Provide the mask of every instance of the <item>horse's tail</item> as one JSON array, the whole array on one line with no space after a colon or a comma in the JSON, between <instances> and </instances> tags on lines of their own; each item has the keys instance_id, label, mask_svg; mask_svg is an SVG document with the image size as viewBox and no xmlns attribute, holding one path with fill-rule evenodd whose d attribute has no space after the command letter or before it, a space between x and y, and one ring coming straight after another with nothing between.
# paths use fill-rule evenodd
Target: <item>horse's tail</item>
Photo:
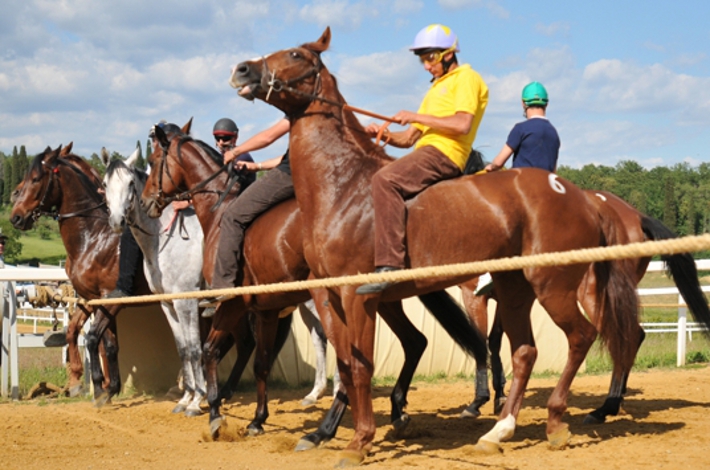
<instances>
[{"instance_id":1,"label":"horse's tail","mask_svg":"<svg viewBox=\"0 0 710 470\"><path fill-rule=\"evenodd\" d=\"M710 329L710 308L699 283L697 269L691 253L680 253L661 256L679 291L692 313L695 320L701 322L706 328ZM675 234L667 227L656 219L646 216L642 216L641 221L642 230L648 239L655 240L662 240L676 238Z\"/></svg>"},{"instance_id":2,"label":"horse's tail","mask_svg":"<svg viewBox=\"0 0 710 470\"><path fill-rule=\"evenodd\" d=\"M461 307L447 292L442 290L425 294L419 296L420 300L457 344L468 354L474 357L478 364L485 364L487 359L487 350L486 335L482 332L471 322L469 317Z\"/></svg>"},{"instance_id":3,"label":"horse's tail","mask_svg":"<svg viewBox=\"0 0 710 470\"><path fill-rule=\"evenodd\" d=\"M594 263L593 267L596 279L596 305L600 315L599 333L602 341L606 346L615 364L628 371L633 365L637 348L641 341L638 315L639 305L635 278L636 260L612 260ZM606 246L628 243L628 237L618 213L605 204L598 205L601 225L601 245Z\"/></svg>"}]
</instances>

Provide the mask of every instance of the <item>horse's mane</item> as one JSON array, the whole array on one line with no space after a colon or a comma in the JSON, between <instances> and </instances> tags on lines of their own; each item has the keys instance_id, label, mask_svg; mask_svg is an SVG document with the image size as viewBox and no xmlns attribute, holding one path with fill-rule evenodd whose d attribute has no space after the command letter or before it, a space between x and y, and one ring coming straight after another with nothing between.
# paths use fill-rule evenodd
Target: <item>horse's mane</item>
<instances>
[{"instance_id":1,"label":"horse's mane","mask_svg":"<svg viewBox=\"0 0 710 470\"><path fill-rule=\"evenodd\" d=\"M212 146L208 144L203 141L196 139L190 136L183 136L178 143L178 155L180 155L180 150L183 144L188 142L192 142L196 146L207 154L213 161L221 166L224 165L224 158L222 154L215 150Z\"/></svg>"},{"instance_id":2,"label":"horse's mane","mask_svg":"<svg viewBox=\"0 0 710 470\"><path fill-rule=\"evenodd\" d=\"M115 159L110 161L106 171L106 177L111 179L118 169L125 169L130 171L143 183L147 182L148 174L139 168L135 167L128 167L125 162L119 159Z\"/></svg>"},{"instance_id":3,"label":"horse's mane","mask_svg":"<svg viewBox=\"0 0 710 470\"><path fill-rule=\"evenodd\" d=\"M89 178L96 187L100 187L102 183L102 178L98 171L83 158L74 154L70 154L59 158L60 161L65 160L69 162L79 169L87 178Z\"/></svg>"}]
</instances>

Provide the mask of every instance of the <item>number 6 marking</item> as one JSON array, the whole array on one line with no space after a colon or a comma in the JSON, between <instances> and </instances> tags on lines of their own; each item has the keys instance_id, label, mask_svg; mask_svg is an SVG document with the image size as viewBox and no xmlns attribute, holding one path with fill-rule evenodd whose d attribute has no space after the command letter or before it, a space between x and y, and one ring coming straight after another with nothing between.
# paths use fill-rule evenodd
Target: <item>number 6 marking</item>
<instances>
[{"instance_id":1,"label":"number 6 marking","mask_svg":"<svg viewBox=\"0 0 710 470\"><path fill-rule=\"evenodd\" d=\"M558 180L558 175L554 174L550 174L548 177L548 181L550 185L551 188L556 192L560 194L564 194L566 193L566 189L563 184L559 181Z\"/></svg>"}]
</instances>

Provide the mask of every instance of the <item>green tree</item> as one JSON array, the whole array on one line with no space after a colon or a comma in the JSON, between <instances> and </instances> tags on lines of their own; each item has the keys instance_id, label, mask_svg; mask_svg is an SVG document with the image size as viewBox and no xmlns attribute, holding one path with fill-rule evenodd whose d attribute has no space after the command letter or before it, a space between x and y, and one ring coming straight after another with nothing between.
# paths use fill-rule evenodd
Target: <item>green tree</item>
<instances>
[{"instance_id":1,"label":"green tree","mask_svg":"<svg viewBox=\"0 0 710 470\"><path fill-rule=\"evenodd\" d=\"M663 216L662 220L665 225L671 229L677 232L676 224L677 220L674 182L672 176L668 175L666 178L664 186L664 195Z\"/></svg>"},{"instance_id":2,"label":"green tree","mask_svg":"<svg viewBox=\"0 0 710 470\"><path fill-rule=\"evenodd\" d=\"M93 152L89 159L89 164L95 168L103 178L104 173L105 175L106 168L101 159L99 155Z\"/></svg>"},{"instance_id":3,"label":"green tree","mask_svg":"<svg viewBox=\"0 0 710 470\"><path fill-rule=\"evenodd\" d=\"M135 167L141 169L141 170L145 170L147 165L146 164L146 160L143 156L142 150L139 154L137 161L135 163ZM137 141L137 147L140 148L140 141ZM145 157L148 158L148 156Z\"/></svg>"},{"instance_id":4,"label":"green tree","mask_svg":"<svg viewBox=\"0 0 710 470\"><path fill-rule=\"evenodd\" d=\"M20 236L20 231L14 228L8 219L2 218L0 221L0 229L3 235L7 236L7 240L5 245L4 256L5 262L12 264L16 262L22 251L22 245L19 240Z\"/></svg>"},{"instance_id":5,"label":"green tree","mask_svg":"<svg viewBox=\"0 0 710 470\"><path fill-rule=\"evenodd\" d=\"M11 157L4 156L2 164L3 170L3 179L4 185L2 195L2 202L5 204L10 204L11 194L14 188L12 185L12 161Z\"/></svg>"}]
</instances>

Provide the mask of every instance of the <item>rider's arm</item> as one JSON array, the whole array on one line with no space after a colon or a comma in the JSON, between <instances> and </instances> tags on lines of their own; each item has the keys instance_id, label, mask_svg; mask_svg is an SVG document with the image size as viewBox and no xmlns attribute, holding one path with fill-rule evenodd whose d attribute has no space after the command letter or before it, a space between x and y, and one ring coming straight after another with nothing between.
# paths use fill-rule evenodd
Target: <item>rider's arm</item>
<instances>
[{"instance_id":1,"label":"rider's arm","mask_svg":"<svg viewBox=\"0 0 710 470\"><path fill-rule=\"evenodd\" d=\"M402 124L410 124L414 123L423 125L445 134L452 135L466 135L471 129L473 123L474 115L466 112L458 112L449 116L439 117L427 114L422 114L409 111L400 111L393 118Z\"/></svg>"},{"instance_id":2,"label":"rider's arm","mask_svg":"<svg viewBox=\"0 0 710 470\"><path fill-rule=\"evenodd\" d=\"M493 160L492 162L485 167L485 171L489 172L498 170L504 166L506 162L514 152L512 148L508 144L504 144L504 146L499 153Z\"/></svg>"},{"instance_id":3,"label":"rider's arm","mask_svg":"<svg viewBox=\"0 0 710 470\"><path fill-rule=\"evenodd\" d=\"M422 132L414 126L409 126L406 130L397 132L390 132L385 129L383 140L387 142L388 145L399 148L408 148L413 146L421 136Z\"/></svg>"},{"instance_id":4,"label":"rider's arm","mask_svg":"<svg viewBox=\"0 0 710 470\"><path fill-rule=\"evenodd\" d=\"M265 148L290 131L290 121L287 119L283 119L278 122L266 130L262 131L248 139L243 143L236 146L231 150L225 152L224 158L225 164L233 160L241 154Z\"/></svg>"},{"instance_id":5,"label":"rider's arm","mask_svg":"<svg viewBox=\"0 0 710 470\"><path fill-rule=\"evenodd\" d=\"M251 171L269 170L274 168L280 164L282 160L283 155L265 161L260 163L243 161L239 161L235 163L238 169L245 169Z\"/></svg>"}]
</instances>

